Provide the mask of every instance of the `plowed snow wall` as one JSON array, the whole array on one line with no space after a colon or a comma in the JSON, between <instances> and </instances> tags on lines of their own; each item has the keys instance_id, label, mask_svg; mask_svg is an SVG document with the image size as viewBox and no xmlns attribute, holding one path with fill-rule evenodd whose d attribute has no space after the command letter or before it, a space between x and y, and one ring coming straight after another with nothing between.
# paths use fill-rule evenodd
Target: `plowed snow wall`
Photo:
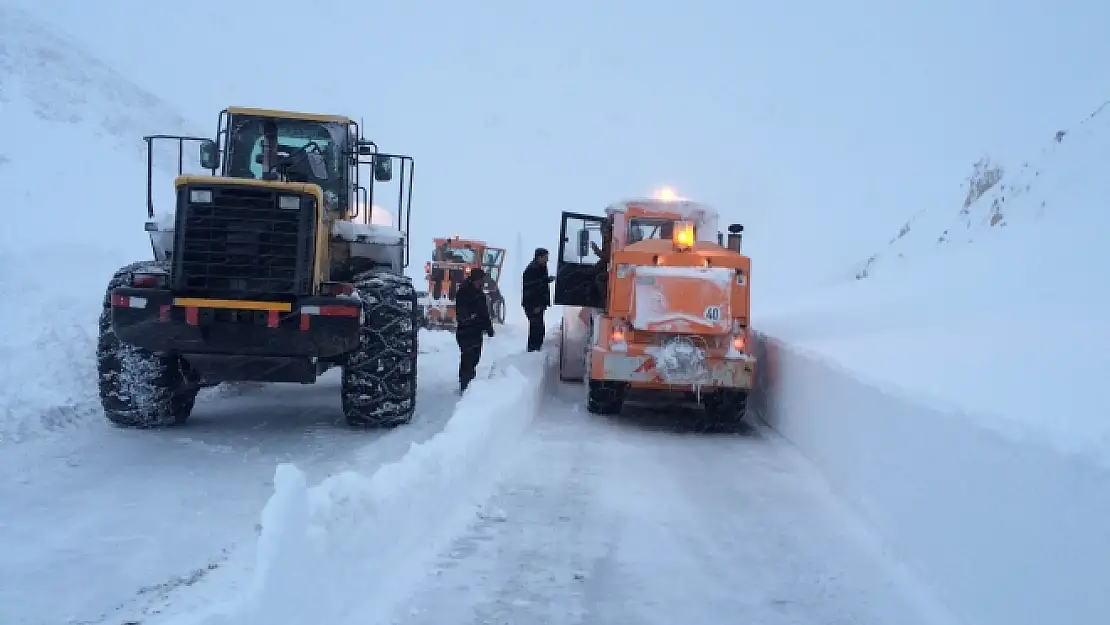
<instances>
[{"instance_id":1,"label":"plowed snow wall","mask_svg":"<svg viewBox=\"0 0 1110 625\"><path fill-rule=\"evenodd\" d=\"M954 612L970 623L985 625L1030 625L1107 622L1110 608L1110 473L1093 460L1069 456L1038 440L1011 439L976 426L967 416L940 411L913 399L867 383L834 364L761 335L754 345L761 364L752 403L756 413L824 471L834 488L875 527L888 548ZM1046 418L1051 418L1052 405L1045 405Z\"/></svg>"}]
</instances>

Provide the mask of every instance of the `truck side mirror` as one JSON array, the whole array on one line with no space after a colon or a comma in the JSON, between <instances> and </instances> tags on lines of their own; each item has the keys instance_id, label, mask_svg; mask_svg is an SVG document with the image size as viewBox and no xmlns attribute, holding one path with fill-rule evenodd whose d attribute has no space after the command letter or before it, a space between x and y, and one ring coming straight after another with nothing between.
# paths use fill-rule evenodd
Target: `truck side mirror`
<instances>
[{"instance_id":1,"label":"truck side mirror","mask_svg":"<svg viewBox=\"0 0 1110 625\"><path fill-rule=\"evenodd\" d=\"M210 140L204 140L199 147L199 158L201 167L205 169L214 170L218 168L220 163L219 152L216 143Z\"/></svg>"},{"instance_id":2,"label":"truck side mirror","mask_svg":"<svg viewBox=\"0 0 1110 625\"><path fill-rule=\"evenodd\" d=\"M374 179L379 182L384 182L392 180L392 160L388 157L382 157L376 156L373 160L373 171Z\"/></svg>"},{"instance_id":3,"label":"truck side mirror","mask_svg":"<svg viewBox=\"0 0 1110 625\"><path fill-rule=\"evenodd\" d=\"M584 228L579 230L577 234L578 256L580 258L587 258L590 254L590 236L587 229Z\"/></svg>"}]
</instances>

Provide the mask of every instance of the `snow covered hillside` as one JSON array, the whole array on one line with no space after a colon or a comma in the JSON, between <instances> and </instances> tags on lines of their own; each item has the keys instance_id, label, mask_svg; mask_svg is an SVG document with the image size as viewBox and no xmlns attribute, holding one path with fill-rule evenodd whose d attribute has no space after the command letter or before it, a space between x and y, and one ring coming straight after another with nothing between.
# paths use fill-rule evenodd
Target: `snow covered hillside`
<instances>
[{"instance_id":1,"label":"snow covered hillside","mask_svg":"<svg viewBox=\"0 0 1110 625\"><path fill-rule=\"evenodd\" d=\"M1010 224L1053 219L1054 214L1068 210L1068 199L1058 195L1064 188L1087 175L1091 168L1102 164L1097 155L1084 152L1084 147L1072 147L1073 142L1083 144L1102 132L1110 112L1110 101L1106 101L1078 123L1059 129L1036 155L1011 162L1001 162L985 157L976 162L960 190L961 196L958 208L925 210L910 217L888 243L887 249L869 257L856 272L857 279L864 279L877 272L888 272L936 254L943 254L979 240L1002 236ZM1095 158L1090 163L1082 159Z\"/></svg>"},{"instance_id":2,"label":"snow covered hillside","mask_svg":"<svg viewBox=\"0 0 1110 625\"><path fill-rule=\"evenodd\" d=\"M0 5L0 129L5 139L0 148L0 188L4 189L5 228L0 229L0 289L13 299L0 315L0 443L84 417L90 410L98 410L93 373L96 323L108 278L123 264L151 256L149 240L142 227L146 216L144 133L198 134L198 130L165 104L23 13ZM155 183L163 198L177 166L175 149L157 153Z\"/></svg>"},{"instance_id":3,"label":"snow covered hillside","mask_svg":"<svg viewBox=\"0 0 1110 625\"><path fill-rule=\"evenodd\" d=\"M1103 310L1110 302L1106 234L1110 229L1110 106L1104 105L1083 121L1050 139L1042 153L1013 167L963 210L917 215L885 254L872 263L866 278L790 301L764 303L755 314L763 334L764 417L815 461L882 531L893 550L920 572L969 623L1096 622L1110 610L1110 599L1099 571L1110 556L1110 538L1103 521L1110 511L1110 389L1103 380L1110 369L1110 326Z\"/></svg>"}]
</instances>

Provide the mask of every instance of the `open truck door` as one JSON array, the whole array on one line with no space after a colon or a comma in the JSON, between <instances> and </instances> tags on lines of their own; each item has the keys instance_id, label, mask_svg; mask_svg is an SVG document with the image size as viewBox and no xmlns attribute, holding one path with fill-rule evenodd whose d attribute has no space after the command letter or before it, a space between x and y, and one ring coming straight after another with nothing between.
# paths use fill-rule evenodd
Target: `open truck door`
<instances>
[{"instance_id":1,"label":"open truck door","mask_svg":"<svg viewBox=\"0 0 1110 625\"><path fill-rule=\"evenodd\" d=\"M560 378L565 381L582 381L585 373L585 351L589 336L589 327L583 309L596 309L601 307L603 302L596 281L596 266L600 260L590 244L595 243L600 249L602 245L601 229L605 221L604 217L567 212L563 212L561 225L553 303L563 306L561 325L559 372Z\"/></svg>"},{"instance_id":2,"label":"open truck door","mask_svg":"<svg viewBox=\"0 0 1110 625\"><path fill-rule=\"evenodd\" d=\"M566 212L562 212L562 216L553 303L557 305L598 308L602 307L602 299L596 283L596 266L601 259L594 251L591 243L602 246L601 228L605 221L605 217Z\"/></svg>"}]
</instances>

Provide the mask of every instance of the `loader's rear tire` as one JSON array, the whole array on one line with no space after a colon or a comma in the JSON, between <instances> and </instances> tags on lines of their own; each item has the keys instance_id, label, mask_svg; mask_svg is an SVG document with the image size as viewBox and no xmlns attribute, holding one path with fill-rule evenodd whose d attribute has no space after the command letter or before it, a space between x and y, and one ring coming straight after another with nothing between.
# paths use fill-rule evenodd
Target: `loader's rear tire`
<instances>
[{"instance_id":1,"label":"loader's rear tire","mask_svg":"<svg viewBox=\"0 0 1110 625\"><path fill-rule=\"evenodd\" d=\"M590 413L609 416L617 415L622 411L625 395L626 387L624 383L593 380L586 379L587 389L586 407Z\"/></svg>"},{"instance_id":2,"label":"loader's rear tire","mask_svg":"<svg viewBox=\"0 0 1110 625\"><path fill-rule=\"evenodd\" d=\"M701 429L710 432L725 432L734 433L742 431L750 427L746 420L748 391L744 390L723 390L703 398L705 414Z\"/></svg>"},{"instance_id":3,"label":"loader's rear tire","mask_svg":"<svg viewBox=\"0 0 1110 625\"><path fill-rule=\"evenodd\" d=\"M168 264L160 261L141 261L122 268L114 274L107 288L99 321L99 334L97 348L97 361L99 393L105 417L114 424L125 427L146 428L164 427L183 424L191 414L199 388L198 382L179 357L156 353L121 342L112 329L111 289L126 284L130 273L135 271L168 270Z\"/></svg>"},{"instance_id":4,"label":"loader's rear tire","mask_svg":"<svg viewBox=\"0 0 1110 625\"><path fill-rule=\"evenodd\" d=\"M342 405L347 424L359 427L393 427L410 422L415 411L417 383L418 334L420 324L416 293L410 279L405 276L383 271L366 273L356 277L355 293L362 303L364 317L358 348L348 356L342 371Z\"/></svg>"}]
</instances>

